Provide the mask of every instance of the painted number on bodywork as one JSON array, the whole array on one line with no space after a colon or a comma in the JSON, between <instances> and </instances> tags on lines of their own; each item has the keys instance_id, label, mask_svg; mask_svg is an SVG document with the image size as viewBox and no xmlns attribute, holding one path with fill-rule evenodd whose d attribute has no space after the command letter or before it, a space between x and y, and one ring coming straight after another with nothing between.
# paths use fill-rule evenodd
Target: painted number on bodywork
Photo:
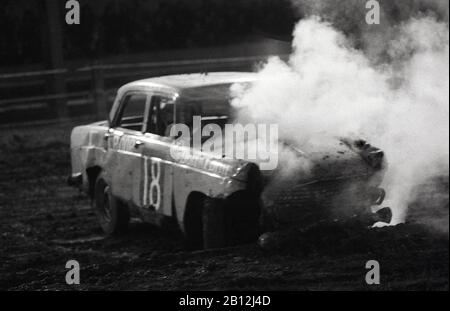
<instances>
[{"instance_id":1,"label":"painted number on bodywork","mask_svg":"<svg viewBox=\"0 0 450 311\"><path fill-rule=\"evenodd\" d=\"M144 157L144 162L144 196L143 201L145 206L151 206L155 208L155 210L159 210L161 205L161 195L162 195L160 183L161 175L161 161L158 159ZM149 183L149 176L152 179ZM148 172L150 167L150 173Z\"/></svg>"}]
</instances>

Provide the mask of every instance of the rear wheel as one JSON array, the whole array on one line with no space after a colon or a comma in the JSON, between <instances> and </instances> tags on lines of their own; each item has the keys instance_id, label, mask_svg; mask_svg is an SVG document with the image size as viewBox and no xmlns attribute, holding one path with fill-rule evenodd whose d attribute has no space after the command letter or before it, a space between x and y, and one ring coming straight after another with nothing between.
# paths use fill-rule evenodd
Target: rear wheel
<instances>
[{"instance_id":1,"label":"rear wheel","mask_svg":"<svg viewBox=\"0 0 450 311\"><path fill-rule=\"evenodd\" d=\"M96 179L94 191L93 206L100 224L104 232L109 235L115 235L123 233L127 230L129 221L129 214L128 207L123 203L112 195L110 186L106 182L102 173Z\"/></svg>"}]
</instances>

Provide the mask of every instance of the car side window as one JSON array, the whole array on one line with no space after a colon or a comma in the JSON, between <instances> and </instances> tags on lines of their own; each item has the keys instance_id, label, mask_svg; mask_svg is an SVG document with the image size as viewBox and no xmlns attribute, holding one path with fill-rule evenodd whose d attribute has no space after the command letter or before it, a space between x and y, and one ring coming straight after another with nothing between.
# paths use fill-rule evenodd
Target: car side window
<instances>
[{"instance_id":1,"label":"car side window","mask_svg":"<svg viewBox=\"0 0 450 311\"><path fill-rule=\"evenodd\" d=\"M148 124L146 132L157 135L169 137L171 126L175 123L174 116L174 101L166 97L160 96L153 96L150 103L149 115Z\"/></svg>"},{"instance_id":2,"label":"car side window","mask_svg":"<svg viewBox=\"0 0 450 311\"><path fill-rule=\"evenodd\" d=\"M143 93L136 93L128 95L124 98L120 113L119 119L116 126L123 128L138 131L142 131L145 120L145 116L147 100L147 95Z\"/></svg>"}]
</instances>

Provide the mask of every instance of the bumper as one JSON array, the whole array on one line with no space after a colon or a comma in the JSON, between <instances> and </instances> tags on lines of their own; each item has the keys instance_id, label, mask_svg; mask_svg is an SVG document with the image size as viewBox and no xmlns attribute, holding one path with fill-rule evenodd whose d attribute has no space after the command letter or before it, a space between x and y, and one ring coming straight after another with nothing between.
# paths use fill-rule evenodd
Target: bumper
<instances>
[{"instance_id":1,"label":"bumper","mask_svg":"<svg viewBox=\"0 0 450 311\"><path fill-rule=\"evenodd\" d=\"M281 189L270 189L275 191L266 191L263 195L263 205L268 216L273 219L277 225L283 227L290 224L305 225L325 220L348 219L358 215L371 215L371 207L375 205L379 206L384 202L385 192L382 188L368 185L366 181L352 181L348 182L340 181L330 181L313 183L305 186L292 186Z\"/></svg>"}]
</instances>

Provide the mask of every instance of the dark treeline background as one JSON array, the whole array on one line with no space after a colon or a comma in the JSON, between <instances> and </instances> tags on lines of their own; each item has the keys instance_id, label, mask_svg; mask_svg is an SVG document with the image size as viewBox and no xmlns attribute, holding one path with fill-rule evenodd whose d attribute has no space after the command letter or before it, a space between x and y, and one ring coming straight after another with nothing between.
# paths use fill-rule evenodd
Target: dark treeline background
<instances>
[{"instance_id":1,"label":"dark treeline background","mask_svg":"<svg viewBox=\"0 0 450 311\"><path fill-rule=\"evenodd\" d=\"M289 0L79 0L81 8L81 24L68 26L65 22L65 0L55 0L58 14L50 17L47 0L1 0L0 5L0 67L35 64L44 62L49 44L48 40L49 24L52 18L58 19L59 29L63 43L63 58L67 60L83 58L94 59L114 55L150 52L160 50L217 46L241 42L260 36L266 36L288 40L297 16Z\"/></svg>"}]
</instances>

